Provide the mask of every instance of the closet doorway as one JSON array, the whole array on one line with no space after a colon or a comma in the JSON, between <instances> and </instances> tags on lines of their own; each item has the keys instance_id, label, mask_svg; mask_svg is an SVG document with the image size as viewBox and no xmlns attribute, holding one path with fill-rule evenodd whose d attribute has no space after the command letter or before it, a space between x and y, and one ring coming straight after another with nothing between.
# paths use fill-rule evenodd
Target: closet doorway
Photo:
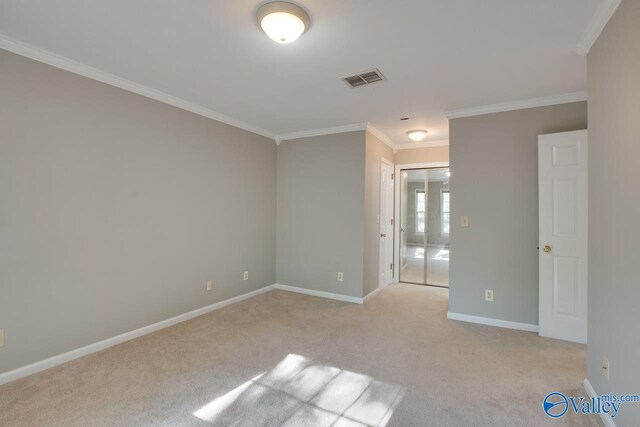
<instances>
[{"instance_id":1,"label":"closet doorway","mask_svg":"<svg viewBox=\"0 0 640 427\"><path fill-rule=\"evenodd\" d=\"M397 168L398 183L399 187L397 208L398 216L398 258L397 281L405 283L449 288L449 246L450 224L450 194L449 179L451 175L448 166L418 167L400 164Z\"/></svg>"}]
</instances>

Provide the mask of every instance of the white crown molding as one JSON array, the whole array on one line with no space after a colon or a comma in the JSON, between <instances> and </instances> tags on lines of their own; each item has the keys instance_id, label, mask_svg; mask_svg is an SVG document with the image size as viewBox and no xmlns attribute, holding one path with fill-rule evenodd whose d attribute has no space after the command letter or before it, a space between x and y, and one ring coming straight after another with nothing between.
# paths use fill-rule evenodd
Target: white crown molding
<instances>
[{"instance_id":1,"label":"white crown molding","mask_svg":"<svg viewBox=\"0 0 640 427\"><path fill-rule=\"evenodd\" d=\"M562 104L583 101L587 101L587 92L584 91L544 97L542 97L522 100L482 106L457 109L445 111L445 115L449 120L459 118L501 112L530 108Z\"/></svg>"},{"instance_id":2,"label":"white crown molding","mask_svg":"<svg viewBox=\"0 0 640 427\"><path fill-rule=\"evenodd\" d=\"M395 146L397 150L413 149L420 148L426 148L442 146L449 146L449 140L439 140L437 141L422 141L422 142L399 144Z\"/></svg>"},{"instance_id":3,"label":"white crown molding","mask_svg":"<svg viewBox=\"0 0 640 427\"><path fill-rule=\"evenodd\" d=\"M334 134L357 131L366 131L368 123L364 122L362 123L358 123L340 126L310 130L294 132L277 135L275 138L277 144L280 144L281 141L288 140L310 137Z\"/></svg>"},{"instance_id":4,"label":"white crown molding","mask_svg":"<svg viewBox=\"0 0 640 427\"><path fill-rule=\"evenodd\" d=\"M0 34L0 48L25 57L74 73L142 96L221 122L275 140L275 135L271 132L182 99L106 72L62 56Z\"/></svg>"},{"instance_id":5,"label":"white crown molding","mask_svg":"<svg viewBox=\"0 0 640 427\"><path fill-rule=\"evenodd\" d=\"M604 28L620 4L622 0L601 0L594 14L582 35L576 47L576 52L582 56L586 56Z\"/></svg>"},{"instance_id":6,"label":"white crown molding","mask_svg":"<svg viewBox=\"0 0 640 427\"><path fill-rule=\"evenodd\" d=\"M525 331L530 332L538 332L539 328L538 325L503 320L483 317L451 312L447 312L447 319L492 326Z\"/></svg>"},{"instance_id":7,"label":"white crown molding","mask_svg":"<svg viewBox=\"0 0 640 427\"><path fill-rule=\"evenodd\" d=\"M366 128L367 132L368 131L378 139L393 150L395 154L396 151L397 153L398 148L397 144L396 144L391 140L382 132L376 128L370 123L367 123Z\"/></svg>"},{"instance_id":8,"label":"white crown molding","mask_svg":"<svg viewBox=\"0 0 640 427\"><path fill-rule=\"evenodd\" d=\"M386 145L390 147L394 152L398 149L397 145L382 132L376 128L371 123L365 122L346 125L325 128L294 132L277 135L275 139L278 146L283 140L288 140L334 134L357 131L368 131Z\"/></svg>"},{"instance_id":9,"label":"white crown molding","mask_svg":"<svg viewBox=\"0 0 640 427\"><path fill-rule=\"evenodd\" d=\"M449 146L449 140L425 141L421 142L400 144L395 143L382 132L370 123L365 122L326 128L295 132L277 135L275 139L278 146L283 140L288 140L334 134L356 131L368 131L386 145L392 149L395 153L399 150L421 148L425 148L443 146Z\"/></svg>"}]
</instances>

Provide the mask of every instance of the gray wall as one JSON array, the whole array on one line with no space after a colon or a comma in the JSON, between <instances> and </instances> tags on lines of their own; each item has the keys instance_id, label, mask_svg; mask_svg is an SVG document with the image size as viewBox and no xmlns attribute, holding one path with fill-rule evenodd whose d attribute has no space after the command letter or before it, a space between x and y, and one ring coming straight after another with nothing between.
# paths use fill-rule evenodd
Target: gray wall
<instances>
[{"instance_id":1,"label":"gray wall","mask_svg":"<svg viewBox=\"0 0 640 427\"><path fill-rule=\"evenodd\" d=\"M6 331L6 345L0 351L0 373L275 283L276 147L272 140L0 50L0 245L0 327ZM214 292L205 292L206 280L214 280ZM242 270L250 270L250 281L242 281Z\"/></svg>"},{"instance_id":2,"label":"gray wall","mask_svg":"<svg viewBox=\"0 0 640 427\"><path fill-rule=\"evenodd\" d=\"M531 324L538 324L538 200L537 177L537 135L587 128L587 102L560 105L534 108L450 120L451 190L452 206L450 246L450 311L453 312ZM494 289L494 302L484 302L484 289ZM460 228L460 215L469 215L470 228Z\"/></svg>"},{"instance_id":3,"label":"gray wall","mask_svg":"<svg viewBox=\"0 0 640 427\"><path fill-rule=\"evenodd\" d=\"M381 161L382 157L393 163L394 159L393 150L368 131L365 137L365 184L364 239L364 270L363 295L365 296L377 289L379 284L379 259L380 237L380 225L378 221L380 209Z\"/></svg>"},{"instance_id":4,"label":"gray wall","mask_svg":"<svg viewBox=\"0 0 640 427\"><path fill-rule=\"evenodd\" d=\"M597 393L640 393L640 340L638 335L640 292L638 263L640 252L640 199L638 194L640 142L640 1L624 0L602 33L588 55L589 125L589 264L588 377ZM640 425L640 403L623 404L615 421L619 427ZM610 381L605 380L601 367L606 356L610 361Z\"/></svg>"},{"instance_id":5,"label":"gray wall","mask_svg":"<svg viewBox=\"0 0 640 427\"><path fill-rule=\"evenodd\" d=\"M406 149L398 150L395 154L395 163L398 164L424 163L433 162L449 162L449 146L437 146L435 147L429 147Z\"/></svg>"},{"instance_id":6,"label":"gray wall","mask_svg":"<svg viewBox=\"0 0 640 427\"><path fill-rule=\"evenodd\" d=\"M363 296L363 265L365 177L365 131L353 132L283 141L278 148L277 175L277 283L292 286L358 297ZM338 282L336 274L340 271L344 273L344 282Z\"/></svg>"}]
</instances>

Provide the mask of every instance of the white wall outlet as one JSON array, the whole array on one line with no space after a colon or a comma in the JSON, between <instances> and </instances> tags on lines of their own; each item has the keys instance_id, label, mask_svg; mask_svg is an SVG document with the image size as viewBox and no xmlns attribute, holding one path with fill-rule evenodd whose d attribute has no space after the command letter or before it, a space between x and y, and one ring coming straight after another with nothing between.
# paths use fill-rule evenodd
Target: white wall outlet
<instances>
[{"instance_id":1,"label":"white wall outlet","mask_svg":"<svg viewBox=\"0 0 640 427\"><path fill-rule=\"evenodd\" d=\"M213 281L209 280L208 282L207 280L206 290L208 291L212 291L213 289Z\"/></svg>"},{"instance_id":2,"label":"white wall outlet","mask_svg":"<svg viewBox=\"0 0 640 427\"><path fill-rule=\"evenodd\" d=\"M245 281L249 280L249 271L244 271L243 276L243 280Z\"/></svg>"},{"instance_id":3,"label":"white wall outlet","mask_svg":"<svg viewBox=\"0 0 640 427\"><path fill-rule=\"evenodd\" d=\"M342 282L343 280L343 272L338 272L337 275L337 280L338 282Z\"/></svg>"},{"instance_id":4,"label":"white wall outlet","mask_svg":"<svg viewBox=\"0 0 640 427\"><path fill-rule=\"evenodd\" d=\"M461 216L460 219L460 226L463 227L469 227L469 217L467 216Z\"/></svg>"},{"instance_id":5,"label":"white wall outlet","mask_svg":"<svg viewBox=\"0 0 640 427\"><path fill-rule=\"evenodd\" d=\"M494 294L493 290L486 289L485 292L485 301L493 302L494 300Z\"/></svg>"},{"instance_id":6,"label":"white wall outlet","mask_svg":"<svg viewBox=\"0 0 640 427\"><path fill-rule=\"evenodd\" d=\"M602 367L603 369L603 373L606 379L609 380L610 378L610 362L608 358L604 358L604 363Z\"/></svg>"},{"instance_id":7,"label":"white wall outlet","mask_svg":"<svg viewBox=\"0 0 640 427\"><path fill-rule=\"evenodd\" d=\"M0 348L4 347L5 339L4 334L4 330L2 329L0 329Z\"/></svg>"}]
</instances>

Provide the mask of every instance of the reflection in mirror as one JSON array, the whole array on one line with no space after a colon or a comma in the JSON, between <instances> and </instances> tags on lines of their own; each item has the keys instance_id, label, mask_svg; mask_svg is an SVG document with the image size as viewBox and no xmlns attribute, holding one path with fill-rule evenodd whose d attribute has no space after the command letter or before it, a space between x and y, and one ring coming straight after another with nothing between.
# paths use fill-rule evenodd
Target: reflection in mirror
<instances>
[{"instance_id":1,"label":"reflection in mirror","mask_svg":"<svg viewBox=\"0 0 640 427\"><path fill-rule=\"evenodd\" d=\"M408 170L402 172L400 199L400 256L400 282L445 287L449 287L449 246L450 224L450 198L449 181L450 173L448 168Z\"/></svg>"}]
</instances>

